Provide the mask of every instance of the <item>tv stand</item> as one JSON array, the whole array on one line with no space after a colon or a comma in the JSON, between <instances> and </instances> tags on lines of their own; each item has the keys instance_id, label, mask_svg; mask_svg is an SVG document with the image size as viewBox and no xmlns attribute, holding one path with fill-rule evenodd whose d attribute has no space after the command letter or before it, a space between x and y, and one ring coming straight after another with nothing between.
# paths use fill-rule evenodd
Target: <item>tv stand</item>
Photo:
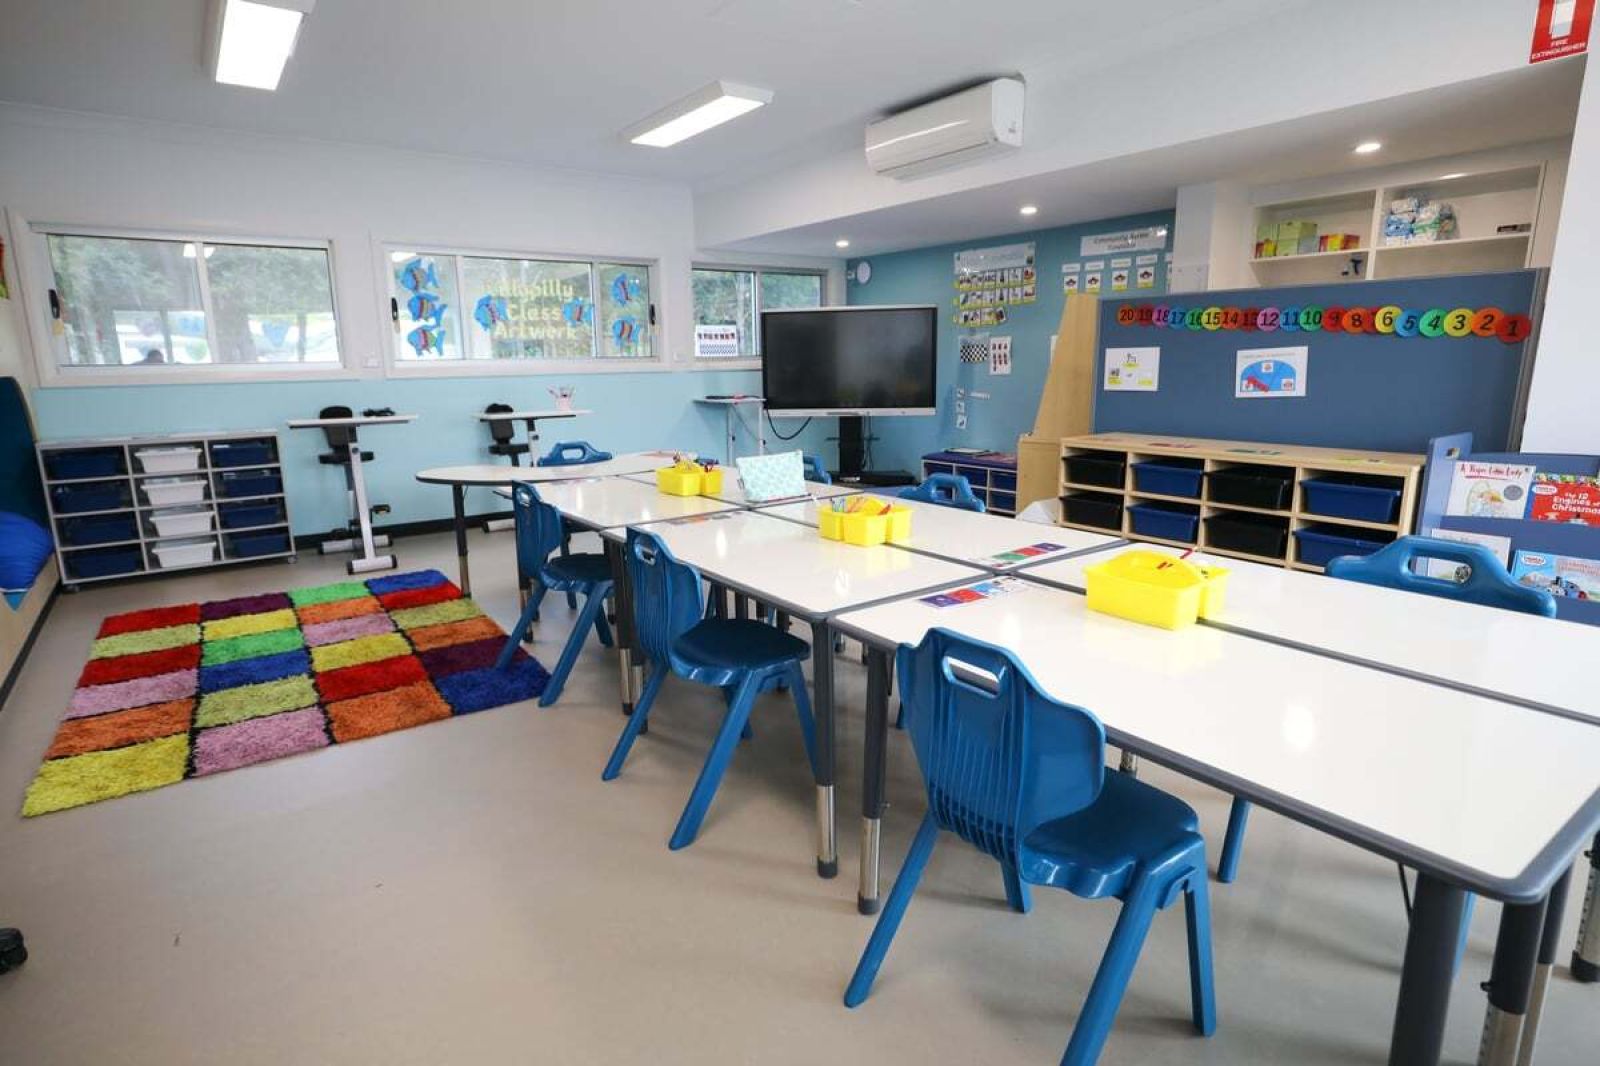
<instances>
[{"instance_id":1,"label":"tv stand","mask_svg":"<svg viewBox=\"0 0 1600 1066\"><path fill-rule=\"evenodd\" d=\"M866 446L873 439L866 429L867 416L849 415L839 417L839 468L834 475L840 482L880 487L916 484L916 480L910 473L902 471L864 471Z\"/></svg>"}]
</instances>

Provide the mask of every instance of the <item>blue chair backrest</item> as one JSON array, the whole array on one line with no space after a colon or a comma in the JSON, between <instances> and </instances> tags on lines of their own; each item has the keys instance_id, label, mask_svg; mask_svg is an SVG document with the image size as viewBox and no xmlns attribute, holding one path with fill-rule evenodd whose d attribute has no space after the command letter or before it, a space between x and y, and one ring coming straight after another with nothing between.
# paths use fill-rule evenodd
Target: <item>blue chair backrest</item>
<instances>
[{"instance_id":1,"label":"blue chair backrest","mask_svg":"<svg viewBox=\"0 0 1600 1066\"><path fill-rule=\"evenodd\" d=\"M808 481L828 485L832 484L831 477L827 471L820 456L813 454L804 454L803 459L804 478Z\"/></svg>"},{"instance_id":2,"label":"blue chair backrest","mask_svg":"<svg viewBox=\"0 0 1600 1066\"><path fill-rule=\"evenodd\" d=\"M558 509L540 499L533 485L526 483L518 483L513 486L513 499L517 555L519 569L524 575L535 576L541 573L550 555L561 546L563 535L562 521Z\"/></svg>"},{"instance_id":3,"label":"blue chair backrest","mask_svg":"<svg viewBox=\"0 0 1600 1066\"><path fill-rule=\"evenodd\" d=\"M658 535L636 528L628 528L625 554L633 589L637 637L640 647L651 660L657 663L669 663L671 647L678 637L699 623L704 612L701 575L694 568L676 559Z\"/></svg>"},{"instance_id":4,"label":"blue chair backrest","mask_svg":"<svg viewBox=\"0 0 1600 1066\"><path fill-rule=\"evenodd\" d=\"M1333 577L1547 617L1555 617L1558 604L1550 592L1521 584L1510 577L1501 561L1484 545L1406 535L1368 556L1341 556L1330 560L1324 572ZM1413 572L1412 563L1428 558L1457 563L1459 580Z\"/></svg>"},{"instance_id":5,"label":"blue chair backrest","mask_svg":"<svg viewBox=\"0 0 1600 1066\"><path fill-rule=\"evenodd\" d=\"M987 510L984 502L976 497L969 482L964 476L945 473L937 473L931 475L918 486L903 490L898 494L902 498L983 513Z\"/></svg>"},{"instance_id":6,"label":"blue chair backrest","mask_svg":"<svg viewBox=\"0 0 1600 1066\"><path fill-rule=\"evenodd\" d=\"M548 453L537 461L537 465L542 467L574 465L604 461L613 458L611 453L596 449L588 441L557 442Z\"/></svg>"},{"instance_id":7,"label":"blue chair backrest","mask_svg":"<svg viewBox=\"0 0 1600 1066\"><path fill-rule=\"evenodd\" d=\"M929 807L937 823L997 859L1016 862L1018 844L1037 825L1087 807L1101 791L1104 771L1104 730L1096 717L1082 708L1062 704L1043 694L1027 670L1005 649L935 628L916 647L900 646L897 665L908 730L928 789Z\"/></svg>"}]
</instances>

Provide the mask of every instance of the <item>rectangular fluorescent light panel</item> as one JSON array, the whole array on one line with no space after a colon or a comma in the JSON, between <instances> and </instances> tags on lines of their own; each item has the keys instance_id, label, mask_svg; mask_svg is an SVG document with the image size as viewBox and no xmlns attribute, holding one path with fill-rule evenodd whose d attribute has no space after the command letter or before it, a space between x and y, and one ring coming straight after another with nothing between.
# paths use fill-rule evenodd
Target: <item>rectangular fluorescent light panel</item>
<instances>
[{"instance_id":1,"label":"rectangular fluorescent light panel","mask_svg":"<svg viewBox=\"0 0 1600 1066\"><path fill-rule=\"evenodd\" d=\"M276 90L289 57L293 54L301 23L315 0L281 0L277 3L266 3L255 0L219 0L222 4L220 36L214 80L222 83L267 90Z\"/></svg>"},{"instance_id":2,"label":"rectangular fluorescent light panel","mask_svg":"<svg viewBox=\"0 0 1600 1066\"><path fill-rule=\"evenodd\" d=\"M655 147L669 147L769 103L772 98L770 91L721 81L717 81L654 114L624 131L624 136L633 144Z\"/></svg>"}]
</instances>

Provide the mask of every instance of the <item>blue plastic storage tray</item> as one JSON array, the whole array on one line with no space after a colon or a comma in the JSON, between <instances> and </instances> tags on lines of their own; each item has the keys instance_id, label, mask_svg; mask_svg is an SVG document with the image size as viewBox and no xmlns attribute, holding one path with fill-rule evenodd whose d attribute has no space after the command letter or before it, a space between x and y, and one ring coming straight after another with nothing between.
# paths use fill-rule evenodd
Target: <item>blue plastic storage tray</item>
<instances>
[{"instance_id":1,"label":"blue plastic storage tray","mask_svg":"<svg viewBox=\"0 0 1600 1066\"><path fill-rule=\"evenodd\" d=\"M64 544L75 546L109 543L139 539L133 514L116 514L63 520L60 525L61 537Z\"/></svg>"},{"instance_id":2,"label":"blue plastic storage tray","mask_svg":"<svg viewBox=\"0 0 1600 1066\"><path fill-rule=\"evenodd\" d=\"M121 482L110 482L58 486L52 489L52 498L56 512L63 514L110 510L126 506L125 485Z\"/></svg>"},{"instance_id":3,"label":"blue plastic storage tray","mask_svg":"<svg viewBox=\"0 0 1600 1066\"><path fill-rule=\"evenodd\" d=\"M98 549L64 554L66 570L71 577L81 579L103 577L140 571L142 562L141 550L137 545L120 548Z\"/></svg>"},{"instance_id":4,"label":"blue plastic storage tray","mask_svg":"<svg viewBox=\"0 0 1600 1066\"><path fill-rule=\"evenodd\" d=\"M231 535L227 537L230 555L237 557L251 557L277 554L289 551L289 540L286 532L266 531L263 532Z\"/></svg>"},{"instance_id":5,"label":"blue plastic storage tray","mask_svg":"<svg viewBox=\"0 0 1600 1066\"><path fill-rule=\"evenodd\" d=\"M60 480L105 476L114 476L124 473L123 452L121 448L103 448L50 451L45 453L45 465L50 478Z\"/></svg>"},{"instance_id":6,"label":"blue plastic storage tray","mask_svg":"<svg viewBox=\"0 0 1600 1066\"><path fill-rule=\"evenodd\" d=\"M269 441L218 442L210 446L211 464L216 467L235 467L267 464L273 462L271 446Z\"/></svg>"},{"instance_id":7,"label":"blue plastic storage tray","mask_svg":"<svg viewBox=\"0 0 1600 1066\"><path fill-rule=\"evenodd\" d=\"M1305 511L1313 514L1379 523L1394 522L1398 514L1401 495L1400 489L1331 479L1308 479L1302 483Z\"/></svg>"},{"instance_id":8,"label":"blue plastic storage tray","mask_svg":"<svg viewBox=\"0 0 1600 1066\"><path fill-rule=\"evenodd\" d=\"M218 479L221 495L232 498L273 495L281 492L281 479L276 473L229 473L221 474Z\"/></svg>"},{"instance_id":9,"label":"blue plastic storage tray","mask_svg":"<svg viewBox=\"0 0 1600 1066\"><path fill-rule=\"evenodd\" d=\"M1325 527L1309 527L1293 531L1298 545L1297 560L1310 565L1325 566L1333 558L1344 555L1363 556L1374 552L1385 546L1388 541L1365 538L1351 532L1332 530Z\"/></svg>"},{"instance_id":10,"label":"blue plastic storage tray","mask_svg":"<svg viewBox=\"0 0 1600 1066\"><path fill-rule=\"evenodd\" d=\"M1163 495L1199 498L1203 473L1203 467L1157 462L1140 462L1133 465L1136 491Z\"/></svg>"},{"instance_id":11,"label":"blue plastic storage tray","mask_svg":"<svg viewBox=\"0 0 1600 1066\"><path fill-rule=\"evenodd\" d=\"M1199 508L1186 508L1179 505L1167 505L1151 503L1141 503L1128 506L1133 532L1138 535L1193 544L1197 539L1199 520Z\"/></svg>"},{"instance_id":12,"label":"blue plastic storage tray","mask_svg":"<svg viewBox=\"0 0 1600 1066\"><path fill-rule=\"evenodd\" d=\"M991 474L990 479L991 488L1009 492L1015 491L1017 479L1015 474L995 472Z\"/></svg>"},{"instance_id":13,"label":"blue plastic storage tray","mask_svg":"<svg viewBox=\"0 0 1600 1066\"><path fill-rule=\"evenodd\" d=\"M224 504L219 506L220 523L224 529L237 529L269 525L282 521L282 506L273 502L266 503Z\"/></svg>"},{"instance_id":14,"label":"blue plastic storage tray","mask_svg":"<svg viewBox=\"0 0 1600 1066\"><path fill-rule=\"evenodd\" d=\"M1015 512L1016 498L1014 493L991 491L986 502L987 507L992 510Z\"/></svg>"}]
</instances>

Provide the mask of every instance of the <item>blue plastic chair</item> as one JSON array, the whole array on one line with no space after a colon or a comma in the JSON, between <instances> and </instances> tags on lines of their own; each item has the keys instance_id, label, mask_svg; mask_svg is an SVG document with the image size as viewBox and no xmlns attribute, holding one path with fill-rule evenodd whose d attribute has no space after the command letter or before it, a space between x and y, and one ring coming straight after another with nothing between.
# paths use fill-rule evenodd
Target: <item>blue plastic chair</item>
<instances>
[{"instance_id":1,"label":"blue plastic chair","mask_svg":"<svg viewBox=\"0 0 1600 1066\"><path fill-rule=\"evenodd\" d=\"M547 454L537 460L537 465L541 467L576 465L605 461L613 458L612 453L596 449L587 441L557 442Z\"/></svg>"},{"instance_id":2,"label":"blue plastic chair","mask_svg":"<svg viewBox=\"0 0 1600 1066\"><path fill-rule=\"evenodd\" d=\"M693 843L740 737L745 735L756 697L766 689L787 686L793 696L809 764L815 769L814 724L801 666L811 652L806 642L755 619L704 618L703 585L699 571L675 558L657 535L635 528L628 528L625 554L634 595L637 642L650 670L645 686L601 776L608 781L618 776L636 738L644 728L662 686L669 674L722 689L727 703L726 715L668 845L676 851Z\"/></svg>"},{"instance_id":3,"label":"blue plastic chair","mask_svg":"<svg viewBox=\"0 0 1600 1066\"><path fill-rule=\"evenodd\" d=\"M1553 618L1558 610L1554 595L1545 590L1522 585L1509 576L1502 562L1485 546L1417 536L1405 536L1366 556L1339 556L1328 562L1324 573L1330 577ZM1234 798L1218 870L1219 882L1233 882L1237 873L1250 806L1246 800ZM1434 559L1457 564L1456 579L1429 576L1416 570L1418 561ZM1475 897L1467 895L1456 955L1457 968L1464 953Z\"/></svg>"},{"instance_id":4,"label":"blue plastic chair","mask_svg":"<svg viewBox=\"0 0 1600 1066\"><path fill-rule=\"evenodd\" d=\"M945 473L935 473L926 478L920 485L903 490L897 495L901 498L962 509L979 513L986 513L986 504L974 494L970 483L964 476Z\"/></svg>"},{"instance_id":5,"label":"blue plastic chair","mask_svg":"<svg viewBox=\"0 0 1600 1066\"><path fill-rule=\"evenodd\" d=\"M822 459L819 455L811 454L803 454L803 460L804 476L805 480L826 485L832 485L832 479L825 467Z\"/></svg>"},{"instance_id":6,"label":"blue plastic chair","mask_svg":"<svg viewBox=\"0 0 1600 1066\"><path fill-rule=\"evenodd\" d=\"M900 647L897 666L910 734L927 789L928 810L846 992L844 1002L851 1008L864 1002L942 830L953 833L1000 862L1008 902L1018 912L1030 909L1029 884L1061 888L1085 899L1117 898L1124 904L1062 1061L1066 1066L1086 1066L1099 1058L1154 915L1183 895L1187 917L1192 1021L1207 1036L1216 1030L1206 861L1196 813L1180 800L1120 772L1105 772L1103 728L1091 712L1046 697L1026 669L1005 649L934 628L916 648Z\"/></svg>"},{"instance_id":7,"label":"blue plastic chair","mask_svg":"<svg viewBox=\"0 0 1600 1066\"><path fill-rule=\"evenodd\" d=\"M520 483L513 487L513 498L519 567L527 566L533 583L530 595L497 660L497 669L508 668L547 591L553 590L583 595L584 602L557 664L541 696L540 706L549 706L557 701L591 627L604 647L613 643L602 607L614 588L609 563L603 555L595 553L556 554L562 545L564 531L560 514L554 507L540 500L532 484Z\"/></svg>"}]
</instances>

